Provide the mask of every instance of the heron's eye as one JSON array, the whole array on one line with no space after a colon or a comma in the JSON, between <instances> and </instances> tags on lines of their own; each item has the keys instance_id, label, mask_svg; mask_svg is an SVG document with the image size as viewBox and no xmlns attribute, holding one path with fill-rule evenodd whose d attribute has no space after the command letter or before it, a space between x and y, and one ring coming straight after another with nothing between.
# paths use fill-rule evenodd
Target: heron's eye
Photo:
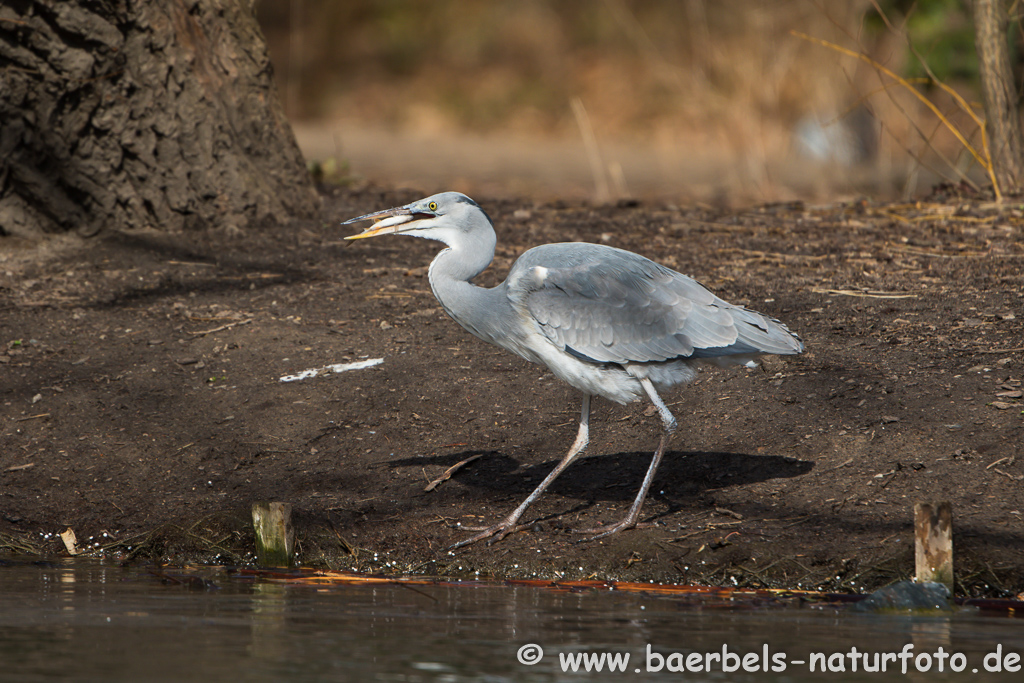
<instances>
[{"instance_id":1,"label":"heron's eye","mask_svg":"<svg viewBox=\"0 0 1024 683\"><path fill-rule=\"evenodd\" d=\"M436 202L430 202L428 206L429 210L433 211L437 211L438 206Z\"/></svg>"}]
</instances>

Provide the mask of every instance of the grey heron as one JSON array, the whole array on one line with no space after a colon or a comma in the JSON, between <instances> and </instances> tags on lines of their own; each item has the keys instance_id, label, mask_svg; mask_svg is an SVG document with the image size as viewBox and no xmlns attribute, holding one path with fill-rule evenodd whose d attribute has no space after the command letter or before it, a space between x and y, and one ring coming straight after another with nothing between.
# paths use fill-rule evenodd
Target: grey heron
<instances>
[{"instance_id":1,"label":"grey heron","mask_svg":"<svg viewBox=\"0 0 1024 683\"><path fill-rule=\"evenodd\" d=\"M515 530L525 511L588 445L591 398L598 395L621 405L647 397L656 408L663 424L661 438L636 497L624 519L608 527L582 530L597 539L637 525L642 507L677 422L658 392L694 380L698 363L750 365L761 354L798 355L804 348L800 338L777 320L720 299L695 280L634 253L604 245L584 243L547 244L527 250L516 260L504 282L491 289L471 283L493 260L497 238L490 218L476 202L459 192L443 192L405 205L355 217L342 224L371 219L377 221L362 233L346 237L349 241L388 234L409 235L438 241L447 246L431 262L427 275L434 295L449 316L475 336L543 366L583 394L580 422L575 441L559 463L520 505L502 520L453 545L452 549L492 537L498 541Z\"/></svg>"}]
</instances>

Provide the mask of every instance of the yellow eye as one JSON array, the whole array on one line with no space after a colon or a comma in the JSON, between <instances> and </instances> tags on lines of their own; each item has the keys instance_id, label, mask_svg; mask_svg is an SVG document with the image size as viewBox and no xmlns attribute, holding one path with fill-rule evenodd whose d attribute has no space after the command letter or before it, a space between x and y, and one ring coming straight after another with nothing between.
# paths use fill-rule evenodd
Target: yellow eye
<instances>
[{"instance_id":1,"label":"yellow eye","mask_svg":"<svg viewBox=\"0 0 1024 683\"><path fill-rule=\"evenodd\" d=\"M437 203L435 202L430 202L428 206L428 208L432 211L436 211L438 207Z\"/></svg>"}]
</instances>

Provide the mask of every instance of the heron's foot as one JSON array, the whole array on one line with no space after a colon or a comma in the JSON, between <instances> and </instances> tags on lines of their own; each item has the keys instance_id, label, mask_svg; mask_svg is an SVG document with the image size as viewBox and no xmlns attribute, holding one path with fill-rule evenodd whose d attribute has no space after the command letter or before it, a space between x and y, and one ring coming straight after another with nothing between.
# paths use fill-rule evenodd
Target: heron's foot
<instances>
[{"instance_id":1,"label":"heron's foot","mask_svg":"<svg viewBox=\"0 0 1024 683\"><path fill-rule=\"evenodd\" d=\"M517 525L515 520L506 519L492 526L484 528L478 533L470 537L448 547L448 551L463 547L490 538L489 545L494 542L500 541L508 535L529 527L529 525Z\"/></svg>"},{"instance_id":2,"label":"heron's foot","mask_svg":"<svg viewBox=\"0 0 1024 683\"><path fill-rule=\"evenodd\" d=\"M583 540L590 541L606 537L624 530L636 528L648 528L658 526L652 522L639 523L635 518L628 517L613 525L584 529L573 529L571 533L584 534L595 534L588 538Z\"/></svg>"}]
</instances>

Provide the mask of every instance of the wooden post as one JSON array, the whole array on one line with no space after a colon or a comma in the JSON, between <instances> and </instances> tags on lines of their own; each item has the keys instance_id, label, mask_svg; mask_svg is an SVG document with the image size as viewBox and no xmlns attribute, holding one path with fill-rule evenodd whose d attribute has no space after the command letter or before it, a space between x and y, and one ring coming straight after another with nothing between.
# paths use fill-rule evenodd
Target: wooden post
<instances>
[{"instance_id":1,"label":"wooden post","mask_svg":"<svg viewBox=\"0 0 1024 683\"><path fill-rule=\"evenodd\" d=\"M281 502L259 502L252 505L252 516L256 538L257 560L260 565L270 567L290 567L294 560L293 552L294 532L291 522L291 505Z\"/></svg>"},{"instance_id":2,"label":"wooden post","mask_svg":"<svg viewBox=\"0 0 1024 683\"><path fill-rule=\"evenodd\" d=\"M919 582L933 582L945 584L952 594L954 587L952 530L952 518L951 505L948 501L937 503L916 503L914 509L915 516L916 568L915 579Z\"/></svg>"}]
</instances>

